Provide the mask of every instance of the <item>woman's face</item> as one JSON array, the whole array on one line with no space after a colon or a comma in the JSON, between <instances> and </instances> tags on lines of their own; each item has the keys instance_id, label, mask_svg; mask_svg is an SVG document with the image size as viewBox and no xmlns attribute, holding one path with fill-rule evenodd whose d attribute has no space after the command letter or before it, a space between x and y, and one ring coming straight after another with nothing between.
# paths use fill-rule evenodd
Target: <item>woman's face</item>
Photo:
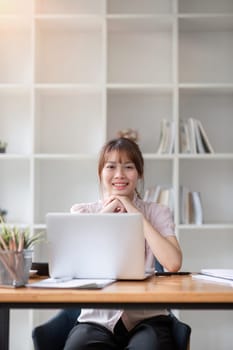
<instances>
[{"instance_id":1,"label":"woman's face","mask_svg":"<svg viewBox=\"0 0 233 350\"><path fill-rule=\"evenodd\" d=\"M126 153L121 154L116 151L109 152L109 153L102 171L101 176L101 184L103 189L104 197L112 195L119 195L126 196L132 199L133 198L139 177L138 172L133 162L128 158Z\"/></svg>"}]
</instances>

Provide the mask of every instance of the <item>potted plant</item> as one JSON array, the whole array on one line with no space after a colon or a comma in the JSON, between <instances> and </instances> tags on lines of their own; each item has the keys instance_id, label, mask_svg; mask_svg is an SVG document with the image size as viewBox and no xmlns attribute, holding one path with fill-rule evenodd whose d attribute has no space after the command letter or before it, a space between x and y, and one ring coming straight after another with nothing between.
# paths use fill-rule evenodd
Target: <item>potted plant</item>
<instances>
[{"instance_id":1,"label":"potted plant","mask_svg":"<svg viewBox=\"0 0 233 350\"><path fill-rule=\"evenodd\" d=\"M0 153L5 153L6 152L7 144L6 142L0 140Z\"/></svg>"},{"instance_id":2,"label":"potted plant","mask_svg":"<svg viewBox=\"0 0 233 350\"><path fill-rule=\"evenodd\" d=\"M24 286L28 282L29 274L32 262L33 246L43 240L43 232L31 235L28 228L24 229L13 227L6 225L2 218L0 218L1 227L0 238L0 284L5 285L10 285L15 287Z\"/></svg>"},{"instance_id":3,"label":"potted plant","mask_svg":"<svg viewBox=\"0 0 233 350\"><path fill-rule=\"evenodd\" d=\"M4 221L7 215L7 210L0 208L0 219L1 217Z\"/></svg>"}]
</instances>

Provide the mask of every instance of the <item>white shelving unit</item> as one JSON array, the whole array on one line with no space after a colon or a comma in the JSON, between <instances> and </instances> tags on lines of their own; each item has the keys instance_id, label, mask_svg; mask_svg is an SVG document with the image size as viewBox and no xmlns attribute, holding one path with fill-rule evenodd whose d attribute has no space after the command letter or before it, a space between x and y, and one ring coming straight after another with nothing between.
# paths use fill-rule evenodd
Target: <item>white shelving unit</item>
<instances>
[{"instance_id":1,"label":"white shelving unit","mask_svg":"<svg viewBox=\"0 0 233 350\"><path fill-rule=\"evenodd\" d=\"M197 271L202 267L232 267L233 223L233 208L231 204L233 195L233 68L233 0L57 0L13 0L0 0L0 140L8 142L7 153L0 155L0 208L8 211L7 219L9 223L29 226L33 232L45 227L45 214L50 211L67 211L74 202L97 200L99 194L96 168L98 152L104 141L116 136L118 130L130 127L138 130L140 146L144 154L146 171L145 188L158 184L168 184L173 186L175 194L175 219L178 235L184 256L183 270ZM186 312L179 313L193 328L191 349L211 348L229 350L233 340L229 326L233 319L227 312L215 313L221 326L212 323L214 312ZM203 124L215 151L213 154L179 154L179 119L198 118ZM179 224L179 188L181 184L201 193L204 213L204 224L200 226ZM160 135L160 123L163 118L174 121L176 126L175 152L169 156L156 154ZM47 261L47 250L44 244L35 254L35 261ZM21 349L11 340L11 350ZM34 316L38 323L42 318L37 311Z\"/></svg>"}]
</instances>

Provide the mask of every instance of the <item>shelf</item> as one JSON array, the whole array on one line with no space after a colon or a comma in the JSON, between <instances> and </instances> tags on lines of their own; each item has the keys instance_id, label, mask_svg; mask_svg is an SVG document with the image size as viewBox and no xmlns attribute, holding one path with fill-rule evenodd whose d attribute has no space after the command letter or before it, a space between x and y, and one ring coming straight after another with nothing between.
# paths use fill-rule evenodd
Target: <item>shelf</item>
<instances>
[{"instance_id":1,"label":"shelf","mask_svg":"<svg viewBox=\"0 0 233 350\"><path fill-rule=\"evenodd\" d=\"M111 92L111 91L115 93L120 92L120 93L124 91L124 93L139 92L143 93L154 92L173 92L174 85L170 84L160 84L148 83L144 84L144 83L139 84L135 84L131 83L132 84L122 83L124 84L118 83L108 83L106 86L107 90Z\"/></svg>"},{"instance_id":2,"label":"shelf","mask_svg":"<svg viewBox=\"0 0 233 350\"><path fill-rule=\"evenodd\" d=\"M233 229L233 222L232 224L228 224L222 223L224 224L218 223L214 224L210 224L196 225L190 225L192 224L186 225L178 225L179 230L189 231L196 230L198 231L203 230L203 231L205 230L209 231L208 230L212 231L213 230L228 230L232 231Z\"/></svg>"},{"instance_id":3,"label":"shelf","mask_svg":"<svg viewBox=\"0 0 233 350\"><path fill-rule=\"evenodd\" d=\"M37 153L34 155L34 159L38 159L47 160L51 159L54 160L91 160L96 162L97 156L98 155L94 153L92 154L88 153L82 154L78 153L76 154L72 153L68 154L57 154L39 153L41 154Z\"/></svg>"}]
</instances>

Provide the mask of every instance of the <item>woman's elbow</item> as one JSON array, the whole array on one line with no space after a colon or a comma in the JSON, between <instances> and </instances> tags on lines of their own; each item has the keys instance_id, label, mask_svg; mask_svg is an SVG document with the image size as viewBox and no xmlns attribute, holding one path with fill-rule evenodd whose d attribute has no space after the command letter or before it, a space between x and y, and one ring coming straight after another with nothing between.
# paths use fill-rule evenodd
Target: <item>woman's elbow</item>
<instances>
[{"instance_id":1,"label":"woman's elbow","mask_svg":"<svg viewBox=\"0 0 233 350\"><path fill-rule=\"evenodd\" d=\"M178 253L176 258L171 260L168 264L167 269L170 272L175 272L179 271L182 265L182 255L181 251L179 252Z\"/></svg>"}]
</instances>

